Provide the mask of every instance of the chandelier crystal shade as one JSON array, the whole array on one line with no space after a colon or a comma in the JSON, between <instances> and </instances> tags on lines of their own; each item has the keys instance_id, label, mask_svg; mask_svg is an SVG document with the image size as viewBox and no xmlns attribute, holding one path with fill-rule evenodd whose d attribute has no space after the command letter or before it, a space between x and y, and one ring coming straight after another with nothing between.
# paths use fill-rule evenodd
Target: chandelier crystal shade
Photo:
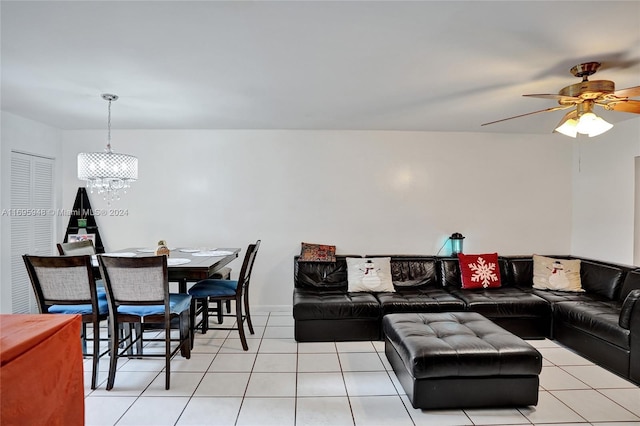
<instances>
[{"instance_id":1,"label":"chandelier crystal shade","mask_svg":"<svg viewBox=\"0 0 640 426\"><path fill-rule=\"evenodd\" d=\"M126 189L130 187L131 182L135 182L138 177L138 160L135 156L113 152L111 148L111 102L118 99L118 95L104 94L101 97L109 102L108 115L108 130L107 145L106 149L102 152L79 153L77 157L77 175L79 179L86 181L86 186L92 192L97 191L110 204L112 201L120 199L120 192L126 193Z\"/></svg>"}]
</instances>

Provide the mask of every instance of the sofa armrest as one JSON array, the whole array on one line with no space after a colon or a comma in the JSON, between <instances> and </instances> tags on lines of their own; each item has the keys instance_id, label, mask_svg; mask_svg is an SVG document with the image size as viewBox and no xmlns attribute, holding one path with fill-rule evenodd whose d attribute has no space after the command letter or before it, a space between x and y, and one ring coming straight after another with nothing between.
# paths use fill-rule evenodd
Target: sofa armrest
<instances>
[{"instance_id":1,"label":"sofa armrest","mask_svg":"<svg viewBox=\"0 0 640 426\"><path fill-rule=\"evenodd\" d=\"M623 303L619 319L619 325L626 329L631 329L631 321L632 315L635 305L638 305L639 311L638 313L640 314L640 289L637 289L630 292L625 299Z\"/></svg>"},{"instance_id":2,"label":"sofa armrest","mask_svg":"<svg viewBox=\"0 0 640 426\"><path fill-rule=\"evenodd\" d=\"M638 299L640 296L640 289L636 289L631 291L625 300L624 307L628 307L630 338L629 379L640 385L640 302Z\"/></svg>"}]
</instances>

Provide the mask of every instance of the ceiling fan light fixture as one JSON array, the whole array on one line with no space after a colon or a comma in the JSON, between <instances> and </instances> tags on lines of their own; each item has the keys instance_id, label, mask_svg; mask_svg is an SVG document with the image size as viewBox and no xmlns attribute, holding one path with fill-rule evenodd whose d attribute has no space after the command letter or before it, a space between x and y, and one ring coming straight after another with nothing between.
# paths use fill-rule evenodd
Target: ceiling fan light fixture
<instances>
[{"instance_id":1,"label":"ceiling fan light fixture","mask_svg":"<svg viewBox=\"0 0 640 426\"><path fill-rule=\"evenodd\" d=\"M575 77L582 78L581 82L563 88L556 94L526 94L522 96L557 100L559 106L544 109L514 116L482 124L482 126L498 123L517 118L524 117L539 113L550 112L574 108L561 119L554 131L573 138L577 137L577 133L585 134L591 137L597 136L611 129L614 126L593 113L594 106L598 105L609 111L623 112L634 114L640 114L640 100L635 100L630 98L640 97L640 86L616 90L614 81L605 80L589 80L588 77L594 74L600 66L600 62L588 62L574 66L570 71Z\"/></svg>"},{"instance_id":2,"label":"ceiling fan light fixture","mask_svg":"<svg viewBox=\"0 0 640 426\"><path fill-rule=\"evenodd\" d=\"M590 121L589 128L587 133L589 137L594 137L606 132L612 128L613 124L609 123L600 117L596 116L594 120Z\"/></svg>"},{"instance_id":3,"label":"ceiling fan light fixture","mask_svg":"<svg viewBox=\"0 0 640 426\"><path fill-rule=\"evenodd\" d=\"M589 134L590 131L595 122L598 117L592 112L586 112L580 116L577 125L577 132L584 134Z\"/></svg>"},{"instance_id":4,"label":"ceiling fan light fixture","mask_svg":"<svg viewBox=\"0 0 640 426\"><path fill-rule=\"evenodd\" d=\"M567 120L560 126L555 129L555 131L567 136L574 138L576 138L578 132L577 128L578 124L577 120L572 118Z\"/></svg>"}]
</instances>

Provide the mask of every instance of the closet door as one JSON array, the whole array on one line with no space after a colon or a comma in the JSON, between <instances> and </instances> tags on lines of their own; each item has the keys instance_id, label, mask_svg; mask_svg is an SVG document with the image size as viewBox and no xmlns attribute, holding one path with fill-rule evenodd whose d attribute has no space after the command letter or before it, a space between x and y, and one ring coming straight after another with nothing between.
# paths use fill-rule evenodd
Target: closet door
<instances>
[{"instance_id":1,"label":"closet door","mask_svg":"<svg viewBox=\"0 0 640 426\"><path fill-rule=\"evenodd\" d=\"M49 255L54 254L54 204L53 191L54 163L53 159L20 153L12 151L11 164L11 278L12 313L37 313L37 308L26 269L22 258L22 254Z\"/></svg>"}]
</instances>

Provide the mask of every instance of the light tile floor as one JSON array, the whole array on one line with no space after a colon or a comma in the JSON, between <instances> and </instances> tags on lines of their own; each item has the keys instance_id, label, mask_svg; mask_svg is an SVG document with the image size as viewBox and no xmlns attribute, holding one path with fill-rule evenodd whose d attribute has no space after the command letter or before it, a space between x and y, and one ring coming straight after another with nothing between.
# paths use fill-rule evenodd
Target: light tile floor
<instances>
[{"instance_id":1,"label":"light tile floor","mask_svg":"<svg viewBox=\"0 0 640 426\"><path fill-rule=\"evenodd\" d=\"M640 425L640 388L549 340L530 341L544 356L538 406L528 408L445 410L429 411L417 410L412 407L386 359L382 342L295 343L293 331L293 320L290 312L253 313L256 334L249 337L249 351L243 351L236 331L210 331L205 335L197 334L191 359L176 358L172 361L171 390L164 390L163 362L156 359L131 359L120 362L113 391L105 391L109 357L101 358L98 390L89 390L91 363L85 359L86 425L155 425L250 425L330 425L381 425L528 425L532 424L579 425Z\"/></svg>"}]
</instances>

